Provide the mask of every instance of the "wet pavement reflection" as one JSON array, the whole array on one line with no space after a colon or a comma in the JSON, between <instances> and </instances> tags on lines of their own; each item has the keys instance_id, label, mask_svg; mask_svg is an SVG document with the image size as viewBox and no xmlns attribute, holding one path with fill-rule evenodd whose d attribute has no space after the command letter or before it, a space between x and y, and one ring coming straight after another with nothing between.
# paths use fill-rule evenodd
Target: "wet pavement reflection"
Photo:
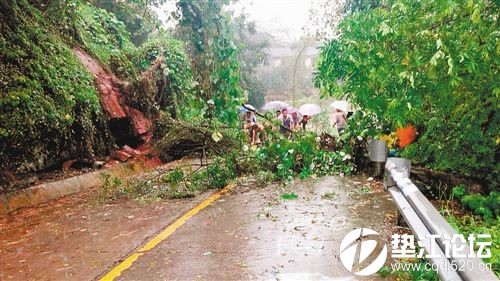
<instances>
[{"instance_id":1,"label":"wet pavement reflection","mask_svg":"<svg viewBox=\"0 0 500 281\"><path fill-rule=\"evenodd\" d=\"M338 258L340 241L352 229L363 227L371 228L386 237L390 236L389 229L385 223L385 214L395 211L387 193L383 192L375 193L364 191L361 186L346 178L328 177L315 181L293 184L284 189L277 186L270 186L263 189L244 192L235 191L231 195L220 200L189 221L166 241L141 257L133 267L123 273L120 280L326 280L367 280L380 279L377 275L367 278L361 278L345 270ZM283 200L280 195L293 192L299 196L296 200Z\"/></svg>"},{"instance_id":2,"label":"wet pavement reflection","mask_svg":"<svg viewBox=\"0 0 500 281\"><path fill-rule=\"evenodd\" d=\"M386 217L396 211L388 193L382 189L375 191L367 189L366 185L346 177L326 177L320 179L297 182L285 187L273 184L263 188L236 188L190 219L169 237L150 251L146 252L128 269L123 272L117 280L379 280L379 275L361 278L345 270L339 260L339 246L342 239L352 228L367 227L378 232L389 241L391 226ZM111 204L96 205L91 192L54 201L36 208L25 209L0 219L1 240L0 280L95 280L113 268L119 262L180 216L209 196L209 192L194 198L161 201L147 205L139 204L132 200L120 200ZM282 196L285 194L296 194L298 198Z\"/></svg>"}]
</instances>

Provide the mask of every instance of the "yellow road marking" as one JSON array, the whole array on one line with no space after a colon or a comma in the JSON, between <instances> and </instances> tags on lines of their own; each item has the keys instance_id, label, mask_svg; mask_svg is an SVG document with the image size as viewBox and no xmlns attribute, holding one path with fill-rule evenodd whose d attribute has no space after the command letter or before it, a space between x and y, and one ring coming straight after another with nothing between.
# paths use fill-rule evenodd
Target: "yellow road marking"
<instances>
[{"instance_id":1,"label":"yellow road marking","mask_svg":"<svg viewBox=\"0 0 500 281\"><path fill-rule=\"evenodd\" d=\"M100 279L100 281L111 281L120 276L122 272L131 267L136 260L142 255L146 252L152 249L160 243L166 239L185 223L189 219L194 216L199 212L210 205L224 194L235 186L235 184L230 184L218 192L215 193L198 205L186 213L176 221L165 228L157 235L150 240L147 244L129 256Z\"/></svg>"},{"instance_id":2,"label":"yellow road marking","mask_svg":"<svg viewBox=\"0 0 500 281\"><path fill-rule=\"evenodd\" d=\"M132 266L132 264L144 253L134 253L131 255L108 273L103 277L99 280L113 280L122 274L120 273Z\"/></svg>"}]
</instances>

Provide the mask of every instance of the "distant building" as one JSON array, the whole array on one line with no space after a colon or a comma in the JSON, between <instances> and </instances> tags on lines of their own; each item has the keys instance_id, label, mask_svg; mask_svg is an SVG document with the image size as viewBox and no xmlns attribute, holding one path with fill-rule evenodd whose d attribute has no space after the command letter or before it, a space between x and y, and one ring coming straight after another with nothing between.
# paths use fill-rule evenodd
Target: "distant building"
<instances>
[{"instance_id":1,"label":"distant building","mask_svg":"<svg viewBox=\"0 0 500 281\"><path fill-rule=\"evenodd\" d=\"M267 54L266 63L258 68L258 76L260 80L265 88L266 96L266 100L292 100L296 97L313 96L319 95L319 90L313 86L313 76L315 60L320 54L319 43L307 39L294 42L283 42L266 32L258 32L251 37L253 43L258 44L262 42L268 42L264 52ZM298 65L295 66L296 60Z\"/></svg>"},{"instance_id":2,"label":"distant building","mask_svg":"<svg viewBox=\"0 0 500 281\"><path fill-rule=\"evenodd\" d=\"M268 60L271 66L277 67L283 64L283 60L291 59L295 60L300 53L301 49L297 48L292 48L288 46L282 46L275 44L274 46L270 46L267 50ZM315 59L319 54L319 50L315 47L307 46L302 52L300 56L300 61L306 69L313 69L313 63Z\"/></svg>"}]
</instances>

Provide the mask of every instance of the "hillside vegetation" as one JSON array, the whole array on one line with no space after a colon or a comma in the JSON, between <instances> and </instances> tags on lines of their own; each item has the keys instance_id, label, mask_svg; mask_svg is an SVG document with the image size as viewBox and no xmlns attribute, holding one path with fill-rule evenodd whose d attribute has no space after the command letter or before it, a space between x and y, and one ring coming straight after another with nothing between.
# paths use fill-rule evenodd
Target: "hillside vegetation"
<instances>
[{"instance_id":1,"label":"hillside vegetation","mask_svg":"<svg viewBox=\"0 0 500 281\"><path fill-rule=\"evenodd\" d=\"M90 55L89 60L95 60L94 65L100 65L111 79L115 91L120 92L119 103L127 110L137 109L149 118L161 111L187 118L203 111L204 103L194 95L195 82L192 75L191 66L182 42L158 30L139 46L131 41L132 36L125 23L117 19L117 15L84 1L68 1L62 5L57 1L3 1L0 5L0 82L0 148L2 183L8 185L10 179L32 173L60 168L62 163L70 159L84 159L89 162L107 155L119 145L128 144L112 127L121 122L113 122L101 105L99 89L96 84L99 79L88 70L74 52L77 48ZM129 115L124 122L132 122ZM136 7L136 13L143 12Z\"/></svg>"}]
</instances>

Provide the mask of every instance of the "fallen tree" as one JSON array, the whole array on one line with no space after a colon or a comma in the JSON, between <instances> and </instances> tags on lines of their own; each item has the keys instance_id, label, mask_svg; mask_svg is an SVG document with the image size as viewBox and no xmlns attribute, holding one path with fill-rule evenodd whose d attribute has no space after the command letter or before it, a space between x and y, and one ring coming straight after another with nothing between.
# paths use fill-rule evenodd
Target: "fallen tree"
<instances>
[{"instance_id":1,"label":"fallen tree","mask_svg":"<svg viewBox=\"0 0 500 281\"><path fill-rule=\"evenodd\" d=\"M200 153L204 154L211 152L218 156L220 156L240 146L240 141L236 138L232 138L229 136L236 134L237 129L228 128L224 128L214 125L209 125L206 118L196 119L190 122L185 121L172 118L167 114L161 113L155 125L155 138L154 150L159 154L160 158L165 159L172 157L178 158L193 153Z\"/></svg>"}]
</instances>

